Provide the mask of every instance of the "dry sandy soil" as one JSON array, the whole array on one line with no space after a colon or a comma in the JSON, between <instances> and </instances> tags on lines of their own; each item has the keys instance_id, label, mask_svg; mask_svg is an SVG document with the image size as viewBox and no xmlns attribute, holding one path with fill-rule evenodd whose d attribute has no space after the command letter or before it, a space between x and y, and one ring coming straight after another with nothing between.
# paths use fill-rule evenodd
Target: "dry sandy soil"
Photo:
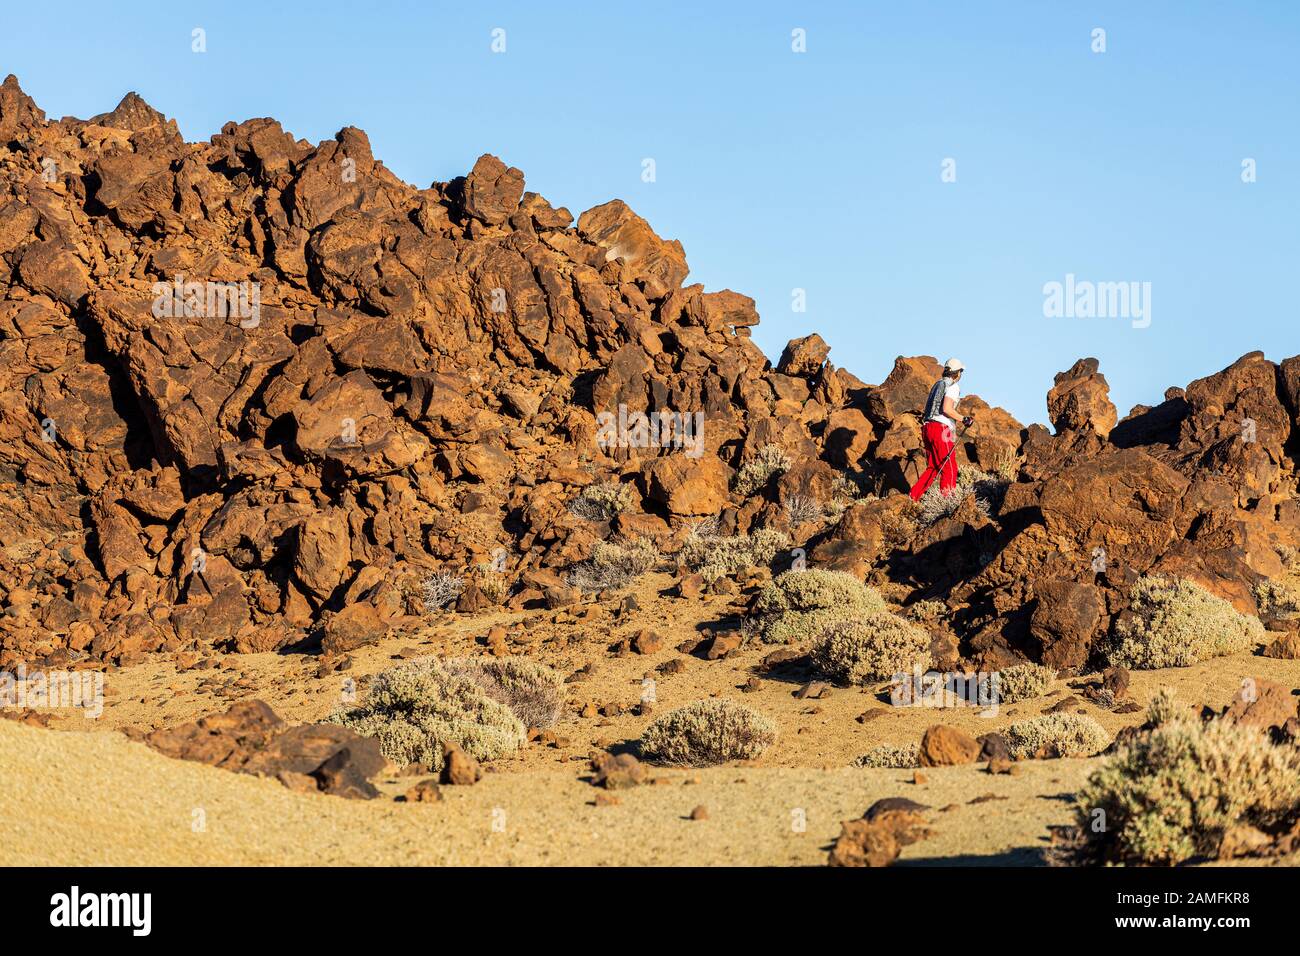
<instances>
[{"instance_id":1,"label":"dry sandy soil","mask_svg":"<svg viewBox=\"0 0 1300 956\"><path fill-rule=\"evenodd\" d=\"M679 599L666 596L668 576L650 575L642 582L635 624L619 624L610 605L589 605L583 617L549 611L447 617L354 653L352 668L318 678L315 655L214 655L209 665L180 670L166 654L106 675L106 709L98 720L55 714L48 731L0 720L0 780L24 782L0 791L0 864L386 864L821 864L842 820L857 817L881 796L905 796L932 807L936 836L906 849L900 863L1036 864L1051 825L1070 822L1072 793L1097 760L1029 761L1018 776L989 775L980 766L927 770L925 784L912 783L912 771L854 769L852 760L879 744L914 742L932 723L949 723L979 735L1041 712L1073 692L1059 679L1046 696L985 716L973 709L890 708L874 689L836 688L820 700L797 699L798 681L761 676L757 691L739 691L771 647L755 644L719 662L683 654L674 647L728 612L728 598ZM533 744L495 763L475 787L443 787L443 802L415 805L394 800L414 779L394 776L378 781L387 798L368 802L294 793L273 782L165 758L115 732L172 725L218 710L243 697L261 697L290 722L320 720L341 703L348 678L359 684L403 655L483 653L483 637L494 623L509 627L512 651L528 654L569 674L590 662L592 676L569 683L570 708L557 729L560 746ZM656 713L714 694L734 697L777 720L779 740L758 762L703 770L657 769L655 783L619 793L620 804L596 807L587 762L592 750L636 739L652 717L631 714L647 674L655 678ZM1184 701L1222 706L1249 675L1300 687L1300 662L1239 655L1183 669L1133 673L1133 697L1142 705L1161 686L1173 687ZM608 646L649 621L669 640L655 655L614 656ZM1110 733L1142 718L1083 705ZM619 716L581 717L584 704L622 703ZM687 664L681 674L661 675L655 667L676 657ZM706 820L689 819L697 805L708 809Z\"/></svg>"}]
</instances>

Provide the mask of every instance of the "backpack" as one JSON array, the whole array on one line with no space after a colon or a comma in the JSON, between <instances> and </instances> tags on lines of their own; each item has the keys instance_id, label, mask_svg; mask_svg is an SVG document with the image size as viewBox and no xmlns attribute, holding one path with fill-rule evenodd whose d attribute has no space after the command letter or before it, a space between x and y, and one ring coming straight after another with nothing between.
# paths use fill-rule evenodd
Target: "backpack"
<instances>
[{"instance_id":1,"label":"backpack","mask_svg":"<svg viewBox=\"0 0 1300 956\"><path fill-rule=\"evenodd\" d=\"M943 414L943 405L947 392L947 379L941 378L930 390L926 403L923 418L923 423L935 420L939 416Z\"/></svg>"}]
</instances>

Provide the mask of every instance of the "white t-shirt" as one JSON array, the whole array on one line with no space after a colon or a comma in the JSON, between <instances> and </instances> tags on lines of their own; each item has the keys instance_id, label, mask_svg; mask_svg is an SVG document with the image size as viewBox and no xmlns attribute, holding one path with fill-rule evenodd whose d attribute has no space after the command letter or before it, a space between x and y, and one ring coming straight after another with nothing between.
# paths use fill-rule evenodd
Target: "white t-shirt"
<instances>
[{"instance_id":1,"label":"white t-shirt","mask_svg":"<svg viewBox=\"0 0 1300 956\"><path fill-rule=\"evenodd\" d=\"M948 380L946 386L946 398L950 398L955 404L960 396L959 382L953 380ZM955 423L947 416L941 412L935 416L933 420L937 421L949 428L955 428Z\"/></svg>"}]
</instances>

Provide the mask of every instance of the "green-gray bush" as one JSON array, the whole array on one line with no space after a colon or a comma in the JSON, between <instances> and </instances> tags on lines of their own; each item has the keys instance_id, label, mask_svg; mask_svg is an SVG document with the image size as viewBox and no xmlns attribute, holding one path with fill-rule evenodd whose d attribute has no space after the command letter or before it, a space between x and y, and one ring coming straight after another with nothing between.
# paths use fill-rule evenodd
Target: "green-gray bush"
<instances>
[{"instance_id":1,"label":"green-gray bush","mask_svg":"<svg viewBox=\"0 0 1300 956\"><path fill-rule=\"evenodd\" d=\"M1016 759L1092 756L1106 747L1110 739L1106 732L1096 720L1086 715L1070 713L1053 713L1041 715L1011 724L1003 733L1011 755Z\"/></svg>"},{"instance_id":2,"label":"green-gray bush","mask_svg":"<svg viewBox=\"0 0 1300 956\"><path fill-rule=\"evenodd\" d=\"M753 709L725 699L711 698L694 702L656 719L646 730L640 740L640 751L646 756L668 764L692 766L709 766L733 760L756 758L774 742L777 730L775 723Z\"/></svg>"},{"instance_id":3,"label":"green-gray bush","mask_svg":"<svg viewBox=\"0 0 1300 956\"><path fill-rule=\"evenodd\" d=\"M828 626L840 621L860 619L873 612L886 610L885 602L878 592L864 584L848 573L821 569L808 569L800 571L789 571L780 575L761 589L755 603L761 639L769 643L790 643L805 639L818 639Z\"/></svg>"},{"instance_id":4,"label":"green-gray bush","mask_svg":"<svg viewBox=\"0 0 1300 956\"><path fill-rule=\"evenodd\" d=\"M1215 857L1226 830L1238 824L1266 828L1300 819L1300 762L1296 748L1275 746L1259 730L1215 719L1204 723L1185 716L1167 719L1120 750L1092 774L1075 799L1081 834L1087 839L1083 855L1105 862L1173 865L1198 857ZM1098 809L1104 812L1105 828L1095 833L1092 826Z\"/></svg>"},{"instance_id":5,"label":"green-gray bush","mask_svg":"<svg viewBox=\"0 0 1300 956\"><path fill-rule=\"evenodd\" d=\"M555 725L560 716L565 698L563 676L553 669L524 657L469 657L444 660L444 668L452 675L468 678L480 687L489 697L504 704L529 728L547 729Z\"/></svg>"},{"instance_id":6,"label":"green-gray bush","mask_svg":"<svg viewBox=\"0 0 1300 956\"><path fill-rule=\"evenodd\" d=\"M441 769L444 744L454 743L475 759L488 760L523 746L526 727L507 705L491 697L474 680L448 672L437 659L427 658L403 663L377 674L363 705L331 716L330 720L377 739L384 754L398 764L420 762L435 770Z\"/></svg>"},{"instance_id":7,"label":"green-gray bush","mask_svg":"<svg viewBox=\"0 0 1300 956\"><path fill-rule=\"evenodd\" d=\"M827 627L811 655L814 665L829 677L852 684L865 684L912 672L918 666L923 672L929 668L931 661L930 647L931 637L928 632L887 611L874 611L859 619L838 621Z\"/></svg>"},{"instance_id":8,"label":"green-gray bush","mask_svg":"<svg viewBox=\"0 0 1300 956\"><path fill-rule=\"evenodd\" d=\"M1130 592L1132 614L1121 617L1115 628L1115 637L1110 662L1134 669L1188 666L1211 658L1250 651L1264 639L1264 628L1259 619L1239 614L1231 604L1187 580L1150 576L1138 579Z\"/></svg>"}]
</instances>

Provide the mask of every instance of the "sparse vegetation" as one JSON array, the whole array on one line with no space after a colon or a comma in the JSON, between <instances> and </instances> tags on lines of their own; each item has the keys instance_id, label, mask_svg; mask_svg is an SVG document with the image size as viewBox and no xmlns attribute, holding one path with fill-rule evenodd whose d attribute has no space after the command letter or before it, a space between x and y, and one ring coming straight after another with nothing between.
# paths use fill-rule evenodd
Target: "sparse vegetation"
<instances>
[{"instance_id":1,"label":"sparse vegetation","mask_svg":"<svg viewBox=\"0 0 1300 956\"><path fill-rule=\"evenodd\" d=\"M779 445L770 444L761 447L753 458L742 465L733 480L733 489L741 498L747 498L765 489L773 478L788 469L792 463L788 455Z\"/></svg>"},{"instance_id":2,"label":"sparse vegetation","mask_svg":"<svg viewBox=\"0 0 1300 956\"><path fill-rule=\"evenodd\" d=\"M481 686L467 677L449 672L436 658L425 658L397 665L377 675L362 706L333 715L330 720L377 739L385 756L399 764L421 763L436 771L442 767L444 743L454 743L475 759L489 760L524 745L526 727L506 704L489 696Z\"/></svg>"},{"instance_id":3,"label":"sparse vegetation","mask_svg":"<svg viewBox=\"0 0 1300 956\"><path fill-rule=\"evenodd\" d=\"M1086 715L1070 713L1052 713L1041 715L1011 724L1004 733L1011 755L1016 759L1093 756L1109 744L1110 737L1096 720Z\"/></svg>"},{"instance_id":4,"label":"sparse vegetation","mask_svg":"<svg viewBox=\"0 0 1300 956\"><path fill-rule=\"evenodd\" d=\"M864 684L911 672L917 666L926 671L931 662L930 635L925 630L887 611L870 612L860 619L842 620L826 628L820 641L812 651L813 664L821 671L832 678L852 684Z\"/></svg>"},{"instance_id":5,"label":"sparse vegetation","mask_svg":"<svg viewBox=\"0 0 1300 956\"><path fill-rule=\"evenodd\" d=\"M1110 656L1111 663L1137 669L1188 666L1211 658L1249 651L1265 637L1260 619L1239 614L1229 602L1212 594L1190 581L1149 576L1138 579L1131 592L1131 614L1122 616L1115 626L1115 641Z\"/></svg>"},{"instance_id":6,"label":"sparse vegetation","mask_svg":"<svg viewBox=\"0 0 1300 956\"><path fill-rule=\"evenodd\" d=\"M747 535L721 536L711 532L716 525L705 525L706 533L700 533L698 525L687 538L679 554L680 560L693 570L698 571L707 583L711 584L718 579L746 568L769 565L779 551L789 547L790 541L787 535L774 529L761 529Z\"/></svg>"},{"instance_id":7,"label":"sparse vegetation","mask_svg":"<svg viewBox=\"0 0 1300 956\"><path fill-rule=\"evenodd\" d=\"M725 699L713 698L694 702L656 719L647 729L639 741L642 754L664 763L689 766L708 766L735 760L756 758L775 741L777 730L775 723L755 710Z\"/></svg>"},{"instance_id":8,"label":"sparse vegetation","mask_svg":"<svg viewBox=\"0 0 1300 956\"><path fill-rule=\"evenodd\" d=\"M906 608L904 612L907 619L920 623L929 623L941 620L948 616L950 610L945 602L932 599L925 599L914 603Z\"/></svg>"},{"instance_id":9,"label":"sparse vegetation","mask_svg":"<svg viewBox=\"0 0 1300 956\"><path fill-rule=\"evenodd\" d=\"M991 475L1008 484L1014 482L1019 474L1022 460L1012 449L1004 449L992 457L989 466Z\"/></svg>"},{"instance_id":10,"label":"sparse vegetation","mask_svg":"<svg viewBox=\"0 0 1300 956\"><path fill-rule=\"evenodd\" d=\"M572 569L568 577L569 585L589 593L624 588L641 575L651 570L661 562L662 557L652 541L647 538L640 538L633 541L609 541L597 542L587 560L581 562Z\"/></svg>"},{"instance_id":11,"label":"sparse vegetation","mask_svg":"<svg viewBox=\"0 0 1300 956\"><path fill-rule=\"evenodd\" d=\"M885 602L878 592L864 584L848 573L821 569L784 572L762 588L755 605L761 639L769 643L790 643L802 640L819 638L829 625L845 620L860 619L871 613L886 610Z\"/></svg>"},{"instance_id":12,"label":"sparse vegetation","mask_svg":"<svg viewBox=\"0 0 1300 956\"><path fill-rule=\"evenodd\" d=\"M977 510L986 517L998 513L1010 481L968 466L959 469L956 485L948 495L943 494L937 478L917 503L917 522L925 527L955 513L966 498L973 496Z\"/></svg>"},{"instance_id":13,"label":"sparse vegetation","mask_svg":"<svg viewBox=\"0 0 1300 956\"><path fill-rule=\"evenodd\" d=\"M1056 670L1035 663L1025 663L1005 668L998 672L998 704L1010 704L1042 696L1056 677Z\"/></svg>"},{"instance_id":14,"label":"sparse vegetation","mask_svg":"<svg viewBox=\"0 0 1300 956\"><path fill-rule=\"evenodd\" d=\"M786 518L793 527L803 523L820 521L826 513L824 505L815 497L800 495L793 495L785 502L784 509Z\"/></svg>"},{"instance_id":15,"label":"sparse vegetation","mask_svg":"<svg viewBox=\"0 0 1300 956\"><path fill-rule=\"evenodd\" d=\"M854 765L858 767L896 769L911 769L919 766L919 741L901 745L883 744L875 747L855 760Z\"/></svg>"},{"instance_id":16,"label":"sparse vegetation","mask_svg":"<svg viewBox=\"0 0 1300 956\"><path fill-rule=\"evenodd\" d=\"M1254 591L1260 612L1260 616L1263 621L1275 621L1292 620L1300 616L1300 588L1290 582L1271 579L1266 579L1256 584Z\"/></svg>"},{"instance_id":17,"label":"sparse vegetation","mask_svg":"<svg viewBox=\"0 0 1300 956\"><path fill-rule=\"evenodd\" d=\"M448 673L471 680L491 698L504 704L529 728L548 729L558 721L565 697L563 678L557 671L524 657L489 658L487 657L446 659L444 666Z\"/></svg>"},{"instance_id":18,"label":"sparse vegetation","mask_svg":"<svg viewBox=\"0 0 1300 956\"><path fill-rule=\"evenodd\" d=\"M464 586L463 577L443 572L432 572L424 580L422 586L422 598L426 613L444 609L457 600Z\"/></svg>"},{"instance_id":19,"label":"sparse vegetation","mask_svg":"<svg viewBox=\"0 0 1300 956\"><path fill-rule=\"evenodd\" d=\"M602 482L585 487L579 495L570 503L569 508L572 513L583 519L600 522L612 520L619 515L631 511L635 502L635 494L631 484L616 482Z\"/></svg>"},{"instance_id":20,"label":"sparse vegetation","mask_svg":"<svg viewBox=\"0 0 1300 956\"><path fill-rule=\"evenodd\" d=\"M1300 819L1300 750L1273 745L1259 730L1218 720L1204 722L1165 713L1154 729L1141 734L1093 773L1078 794L1076 802L1081 839L1078 861L1174 865L1196 858L1216 856L1225 832L1237 825L1267 828ZM1093 831L1097 811L1104 813L1105 829Z\"/></svg>"}]
</instances>

